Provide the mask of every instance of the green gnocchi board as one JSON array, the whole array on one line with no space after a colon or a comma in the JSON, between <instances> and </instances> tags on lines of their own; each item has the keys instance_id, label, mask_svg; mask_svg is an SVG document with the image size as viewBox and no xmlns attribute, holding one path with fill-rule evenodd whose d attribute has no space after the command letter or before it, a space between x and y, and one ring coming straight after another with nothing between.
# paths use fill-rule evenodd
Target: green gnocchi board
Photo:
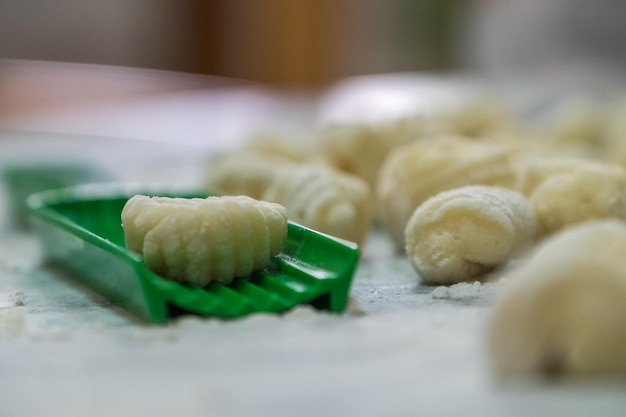
<instances>
[{"instance_id":1,"label":"green gnocchi board","mask_svg":"<svg viewBox=\"0 0 626 417\"><path fill-rule=\"evenodd\" d=\"M28 225L25 203L28 196L36 192L86 183L107 182L113 181L114 177L107 172L94 166L86 166L78 162L66 161L53 162L45 161L26 161L13 163L2 169L2 179L5 184L9 205L9 213L12 226L17 229L26 229Z\"/></svg>"},{"instance_id":2,"label":"green gnocchi board","mask_svg":"<svg viewBox=\"0 0 626 417\"><path fill-rule=\"evenodd\" d=\"M248 278L238 278L228 285L213 283L204 287L180 284L166 279L148 270L139 256L125 247L123 230L121 226L121 211L127 200L134 194L155 195L174 197L205 197L201 194L127 184L104 183L100 184L86 184L35 193L28 198L27 205L33 228L39 237L45 255L51 264L60 266L70 278L102 295L140 319L155 323L165 323L171 318L183 314L191 314L224 318L235 318L258 312L283 312L302 304L309 304L319 309L342 312L347 306L352 279L359 259L359 249L356 244L323 234L291 222L288 226L288 235L281 251L265 269L252 273Z\"/></svg>"}]
</instances>

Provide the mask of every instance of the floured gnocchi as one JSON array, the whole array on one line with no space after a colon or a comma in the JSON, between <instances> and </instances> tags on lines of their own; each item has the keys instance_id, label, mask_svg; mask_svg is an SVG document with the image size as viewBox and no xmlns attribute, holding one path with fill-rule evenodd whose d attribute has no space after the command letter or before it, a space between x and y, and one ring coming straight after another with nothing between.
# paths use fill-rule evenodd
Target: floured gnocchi
<instances>
[{"instance_id":1,"label":"floured gnocchi","mask_svg":"<svg viewBox=\"0 0 626 417\"><path fill-rule=\"evenodd\" d=\"M394 149L383 163L379 175L376 193L376 201L383 226L398 249L404 249L404 232L409 219L417 207L429 198L443 191L463 186L476 184L514 187L516 180L516 156L510 146L474 142L463 137L440 137L427 140L422 140Z\"/></svg>"},{"instance_id":2,"label":"floured gnocchi","mask_svg":"<svg viewBox=\"0 0 626 417\"><path fill-rule=\"evenodd\" d=\"M626 166L626 93L624 95L618 98L607 116L606 129L606 140L605 138L607 160Z\"/></svg>"},{"instance_id":3,"label":"floured gnocchi","mask_svg":"<svg viewBox=\"0 0 626 417\"><path fill-rule=\"evenodd\" d=\"M553 233L562 228L588 220L602 218L617 218L626 219L626 172L620 167L609 165L586 165L573 170L550 175L534 189L529 198L536 214L539 224L541 233L545 235Z\"/></svg>"},{"instance_id":4,"label":"floured gnocchi","mask_svg":"<svg viewBox=\"0 0 626 417\"><path fill-rule=\"evenodd\" d=\"M426 139L444 135L458 135L467 137L477 141L498 141L505 137L518 136L520 128L509 106L498 100L490 98L480 99L476 98L461 105L453 106L446 110L441 109L433 112L417 114L382 123L377 129L386 142L395 147L416 140Z\"/></svg>"},{"instance_id":5,"label":"floured gnocchi","mask_svg":"<svg viewBox=\"0 0 626 417\"><path fill-rule=\"evenodd\" d=\"M477 279L482 275L503 264L529 247L535 239L536 221L532 208L522 193L500 187L488 186L466 186L439 193L429 199L416 210L408 223L405 232L407 256L422 282L432 284L450 284Z\"/></svg>"},{"instance_id":6,"label":"floured gnocchi","mask_svg":"<svg viewBox=\"0 0 626 417\"><path fill-rule=\"evenodd\" d=\"M314 143L300 139L291 139L279 136L268 134L260 134L253 138L243 149L246 150L263 153L269 156L278 157L294 163L304 163L321 158L319 147Z\"/></svg>"},{"instance_id":7,"label":"floured gnocchi","mask_svg":"<svg viewBox=\"0 0 626 417\"><path fill-rule=\"evenodd\" d=\"M355 176L339 172L329 167L313 165L294 165L282 168L263 196L264 200L275 202L286 207L289 218L294 221L315 230L358 243L362 243L368 234L372 219L371 198L369 187L363 180Z\"/></svg>"},{"instance_id":8,"label":"floured gnocchi","mask_svg":"<svg viewBox=\"0 0 626 417\"><path fill-rule=\"evenodd\" d=\"M278 254L287 235L287 218L286 209L278 204L255 200L245 196L230 196L186 199L137 195L127 201L121 215L127 248L141 255L146 266L154 272L175 281L204 285L213 281L228 284L236 277L243 277L268 265L272 257Z\"/></svg>"},{"instance_id":9,"label":"floured gnocchi","mask_svg":"<svg viewBox=\"0 0 626 417\"><path fill-rule=\"evenodd\" d=\"M557 114L552 116L551 124L545 133L546 146L558 151L563 155L572 155L596 157L602 157L604 153L606 134L605 130L606 120L605 111L597 104L580 100L569 99L556 108Z\"/></svg>"},{"instance_id":10,"label":"floured gnocchi","mask_svg":"<svg viewBox=\"0 0 626 417\"><path fill-rule=\"evenodd\" d=\"M209 191L232 195L245 195L259 200L267 188L274 179L278 167L291 163L283 157L256 151L245 150L232 153L221 157L212 164L204 184L204 188Z\"/></svg>"},{"instance_id":11,"label":"floured gnocchi","mask_svg":"<svg viewBox=\"0 0 626 417\"><path fill-rule=\"evenodd\" d=\"M505 134L509 134L517 130L516 121L508 106L498 100L491 98L482 98L473 100L451 111L441 111L437 115L433 116L434 124L438 125L441 132L466 136L473 138L480 139L488 138Z\"/></svg>"},{"instance_id":12,"label":"floured gnocchi","mask_svg":"<svg viewBox=\"0 0 626 417\"><path fill-rule=\"evenodd\" d=\"M321 157L318 148L302 141L289 140L273 136L258 136L252 140L244 147L219 156L211 161L203 186L208 191L231 195L246 195L259 200L269 185L273 180L278 168L285 165L306 163L314 161L321 163Z\"/></svg>"},{"instance_id":13,"label":"floured gnocchi","mask_svg":"<svg viewBox=\"0 0 626 417\"><path fill-rule=\"evenodd\" d=\"M488 334L488 345L491 363L497 375L509 377L535 377L625 375L626 371L626 259L626 223L616 220L597 220L572 227L551 237L543 243L529 260L510 273L508 283L492 311Z\"/></svg>"},{"instance_id":14,"label":"floured gnocchi","mask_svg":"<svg viewBox=\"0 0 626 417\"><path fill-rule=\"evenodd\" d=\"M390 147L376 131L366 126L352 125L333 125L327 127L320 132L320 142L325 155L331 165L340 170L358 176L366 181L373 190L379 169Z\"/></svg>"},{"instance_id":15,"label":"floured gnocchi","mask_svg":"<svg viewBox=\"0 0 626 417\"><path fill-rule=\"evenodd\" d=\"M522 167L519 179L519 190L528 196L544 181L551 176L561 174L568 174L581 169L592 169L601 170L608 166L606 163L596 160L582 157L564 156L560 157L556 156L539 156L533 155L526 160Z\"/></svg>"}]
</instances>

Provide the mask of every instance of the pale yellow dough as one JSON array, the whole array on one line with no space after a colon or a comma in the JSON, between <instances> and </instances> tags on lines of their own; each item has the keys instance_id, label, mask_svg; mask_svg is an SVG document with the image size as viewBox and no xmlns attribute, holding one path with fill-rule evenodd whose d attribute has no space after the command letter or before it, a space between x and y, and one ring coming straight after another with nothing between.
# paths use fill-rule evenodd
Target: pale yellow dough
<instances>
[{"instance_id":1,"label":"pale yellow dough","mask_svg":"<svg viewBox=\"0 0 626 417\"><path fill-rule=\"evenodd\" d=\"M204 187L208 192L233 195L245 195L256 199L260 199L270 183L274 181L276 170L281 166L292 163L291 161L281 156L255 150L241 150L224 155L213 161L209 168Z\"/></svg>"},{"instance_id":2,"label":"pale yellow dough","mask_svg":"<svg viewBox=\"0 0 626 417\"><path fill-rule=\"evenodd\" d=\"M433 117L435 124L439 125L442 132L452 133L467 136L479 140L487 139L504 134L509 135L518 130L517 124L511 110L508 105L494 98L485 98L479 99L475 99L457 108L450 111L441 111Z\"/></svg>"},{"instance_id":3,"label":"pale yellow dough","mask_svg":"<svg viewBox=\"0 0 626 417\"><path fill-rule=\"evenodd\" d=\"M424 202L414 213L405 230L407 256L422 282L432 284L450 284L477 279L483 274L503 264L529 247L535 239L536 219L529 203L521 193L500 187L486 186L466 186L440 193Z\"/></svg>"},{"instance_id":4,"label":"pale yellow dough","mask_svg":"<svg viewBox=\"0 0 626 417\"><path fill-rule=\"evenodd\" d=\"M529 197L534 209L543 235L551 234L565 227L593 219L606 218L617 218L626 219L626 171L617 166L597 164L599 165L582 165L569 171L560 172L549 176L534 188Z\"/></svg>"},{"instance_id":5,"label":"pale yellow dough","mask_svg":"<svg viewBox=\"0 0 626 417\"><path fill-rule=\"evenodd\" d=\"M610 164L589 158L570 156L542 156L532 155L525 160L521 167L518 187L521 192L528 196L544 181L552 176L562 174L569 174L580 169L595 170L601 170L609 169L618 171L622 168L614 164Z\"/></svg>"},{"instance_id":6,"label":"pale yellow dough","mask_svg":"<svg viewBox=\"0 0 626 417\"><path fill-rule=\"evenodd\" d=\"M364 125L330 125L321 130L319 137L324 154L330 165L342 171L358 176L366 181L372 189L374 188L379 168L390 149L390 144L385 141L381 134Z\"/></svg>"},{"instance_id":7,"label":"pale yellow dough","mask_svg":"<svg viewBox=\"0 0 626 417\"><path fill-rule=\"evenodd\" d=\"M508 283L492 311L488 333L489 358L497 375L508 377L549 377L566 376L581 377L626 375L626 267L626 223L616 220L598 220L572 227L553 236L542 244L530 259L508 275Z\"/></svg>"},{"instance_id":8,"label":"pale yellow dough","mask_svg":"<svg viewBox=\"0 0 626 417\"><path fill-rule=\"evenodd\" d=\"M361 244L368 234L372 220L371 195L367 183L359 177L337 171L329 167L314 165L292 165L284 167L279 171L274 180L263 195L264 200L275 202L286 207L289 219L315 230Z\"/></svg>"},{"instance_id":9,"label":"pale yellow dough","mask_svg":"<svg viewBox=\"0 0 626 417\"><path fill-rule=\"evenodd\" d=\"M301 140L290 140L273 136L257 136L243 147L219 156L210 161L203 187L209 192L232 195L245 195L259 200L267 188L274 180L277 169L286 165L313 162L322 163L319 148Z\"/></svg>"},{"instance_id":10,"label":"pale yellow dough","mask_svg":"<svg viewBox=\"0 0 626 417\"><path fill-rule=\"evenodd\" d=\"M428 140L422 140L394 149L384 161L379 174L376 192L376 201L381 223L398 249L404 249L404 232L409 219L417 207L429 198L443 191L463 186L476 184L514 187L517 181L516 156L510 146L475 142L461 137L439 137Z\"/></svg>"},{"instance_id":11,"label":"pale yellow dough","mask_svg":"<svg viewBox=\"0 0 626 417\"><path fill-rule=\"evenodd\" d=\"M572 155L596 157L603 157L606 138L606 109L589 101L578 100L570 98L557 107L557 113L552 118L551 124L546 131L545 144L547 148L558 152L562 155Z\"/></svg>"},{"instance_id":12,"label":"pale yellow dough","mask_svg":"<svg viewBox=\"0 0 626 417\"><path fill-rule=\"evenodd\" d=\"M243 277L268 265L272 256L278 254L287 235L287 217L285 208L277 204L256 200L243 196L230 196L187 199L137 195L129 199L122 211L122 223L127 248L140 254L148 268L158 274L176 281L204 285L214 281L227 284L237 277Z\"/></svg>"}]
</instances>

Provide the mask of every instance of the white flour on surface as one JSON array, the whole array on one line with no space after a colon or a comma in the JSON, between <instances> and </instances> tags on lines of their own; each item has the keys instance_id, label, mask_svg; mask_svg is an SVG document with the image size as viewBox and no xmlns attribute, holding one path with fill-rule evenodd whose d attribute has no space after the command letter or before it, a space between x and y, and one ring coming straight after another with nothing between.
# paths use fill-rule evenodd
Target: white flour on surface
<instances>
[{"instance_id":1,"label":"white flour on surface","mask_svg":"<svg viewBox=\"0 0 626 417\"><path fill-rule=\"evenodd\" d=\"M140 323L107 300L75 284L66 275L43 264L38 242L34 234L0 233L0 298L5 308L0 308L0 417L42 416L53 417L132 415L138 417L262 416L283 417L334 416L385 417L462 415L466 417L535 416L623 416L626 405L623 387L502 386L491 378L484 350L484 331L491 300L500 283L458 284L448 287L446 297L433 297L438 288L420 284L406 257L394 253L386 237L375 231L366 245L350 293L363 315L337 315L302 306L284 314L257 314L234 321L185 316L163 327ZM94 150L93 144L80 148L86 155ZM151 158L150 165L156 168L162 160Z\"/></svg>"}]
</instances>

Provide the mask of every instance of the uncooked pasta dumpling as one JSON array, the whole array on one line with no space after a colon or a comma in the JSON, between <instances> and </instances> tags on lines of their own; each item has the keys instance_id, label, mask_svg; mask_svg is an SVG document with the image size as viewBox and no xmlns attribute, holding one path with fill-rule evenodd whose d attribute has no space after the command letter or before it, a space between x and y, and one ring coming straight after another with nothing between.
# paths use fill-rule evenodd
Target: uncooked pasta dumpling
<instances>
[{"instance_id":1,"label":"uncooked pasta dumpling","mask_svg":"<svg viewBox=\"0 0 626 417\"><path fill-rule=\"evenodd\" d=\"M607 218L615 218L626 219L626 172L620 167L609 165L599 165L595 166L584 166L572 171L551 175L537 186L529 197L535 211L539 224L541 233L547 235L565 227L592 219Z\"/></svg>"},{"instance_id":2,"label":"uncooked pasta dumpling","mask_svg":"<svg viewBox=\"0 0 626 417\"><path fill-rule=\"evenodd\" d=\"M313 165L292 165L282 169L263 195L263 200L275 202L286 207L289 219L315 230L361 244L364 241L369 231L372 219L371 198L369 187L361 178L337 171L329 167Z\"/></svg>"},{"instance_id":3,"label":"uncooked pasta dumpling","mask_svg":"<svg viewBox=\"0 0 626 417\"><path fill-rule=\"evenodd\" d=\"M466 186L440 193L429 199L418 208L410 219L405 231L407 256L422 282L432 284L449 284L478 279L482 275L503 264L529 247L535 239L536 221L531 205L521 193L505 188L490 186Z\"/></svg>"},{"instance_id":4,"label":"uncooked pasta dumpling","mask_svg":"<svg viewBox=\"0 0 626 417\"><path fill-rule=\"evenodd\" d=\"M626 94L616 99L607 117L606 130L606 153L607 159L626 167Z\"/></svg>"},{"instance_id":5,"label":"uncooked pasta dumpling","mask_svg":"<svg viewBox=\"0 0 626 417\"><path fill-rule=\"evenodd\" d=\"M516 155L508 145L480 143L461 137L440 137L427 140L422 140L394 149L385 160L379 174L376 196L381 223L398 249L404 249L404 232L409 219L417 207L429 198L443 191L467 185L490 185L508 187L514 187L516 180Z\"/></svg>"},{"instance_id":6,"label":"uncooked pasta dumpling","mask_svg":"<svg viewBox=\"0 0 626 417\"><path fill-rule=\"evenodd\" d=\"M209 165L203 187L208 191L231 195L246 195L259 200L268 186L273 181L277 169L285 165L302 163L321 159L318 149L306 142L295 139L291 140L272 136L259 136L252 140L243 148L226 153L213 159Z\"/></svg>"},{"instance_id":7,"label":"uncooked pasta dumpling","mask_svg":"<svg viewBox=\"0 0 626 417\"><path fill-rule=\"evenodd\" d=\"M292 138L269 134L259 134L247 143L243 150L263 153L267 155L281 158L294 163L303 163L312 161L320 158L320 150L315 142L301 138Z\"/></svg>"},{"instance_id":8,"label":"uncooked pasta dumpling","mask_svg":"<svg viewBox=\"0 0 626 417\"><path fill-rule=\"evenodd\" d=\"M581 377L626 375L626 271L626 223L618 220L597 220L568 228L544 241L531 258L507 274L508 282L492 311L488 334L489 358L496 374L505 377L552 377L564 376Z\"/></svg>"},{"instance_id":9,"label":"uncooked pasta dumpling","mask_svg":"<svg viewBox=\"0 0 626 417\"><path fill-rule=\"evenodd\" d=\"M287 163L283 158L270 155L264 153L248 151L240 151L222 156L211 164L203 187L208 191L231 195L245 195L256 199L260 199L268 185L273 181L276 169L279 166Z\"/></svg>"},{"instance_id":10,"label":"uncooked pasta dumpling","mask_svg":"<svg viewBox=\"0 0 626 417\"><path fill-rule=\"evenodd\" d=\"M552 124L547 130L545 140L546 146L562 154L597 157L604 155L606 118L605 111L599 105L570 98L557 108L557 114L553 117Z\"/></svg>"},{"instance_id":11,"label":"uncooked pasta dumpling","mask_svg":"<svg viewBox=\"0 0 626 417\"><path fill-rule=\"evenodd\" d=\"M519 179L519 190L528 196L544 181L552 176L560 174L568 174L581 169L602 170L608 166L618 167L615 165L607 165L607 163L588 158L569 156L532 156L527 159L522 167Z\"/></svg>"},{"instance_id":12,"label":"uncooked pasta dumpling","mask_svg":"<svg viewBox=\"0 0 626 417\"><path fill-rule=\"evenodd\" d=\"M237 277L243 277L268 265L271 258L279 253L287 234L287 218L285 208L277 204L257 200L244 196L230 196L186 199L137 195L127 201L122 212L122 223L127 248L141 255L146 266L154 272L175 281L204 285L214 281L227 284Z\"/></svg>"},{"instance_id":13,"label":"uncooked pasta dumpling","mask_svg":"<svg viewBox=\"0 0 626 417\"><path fill-rule=\"evenodd\" d=\"M516 121L508 106L503 102L490 98L477 98L468 102L458 108L451 111L442 111L434 115L435 122L440 125L441 131L463 135L477 139L488 138L494 135L498 136L504 133L511 133L517 130Z\"/></svg>"},{"instance_id":14,"label":"uncooked pasta dumpling","mask_svg":"<svg viewBox=\"0 0 626 417\"><path fill-rule=\"evenodd\" d=\"M373 190L379 168L389 150L390 146L378 132L364 125L331 125L323 129L320 133L320 142L326 158L331 165L339 170L358 176L366 181Z\"/></svg>"}]
</instances>

